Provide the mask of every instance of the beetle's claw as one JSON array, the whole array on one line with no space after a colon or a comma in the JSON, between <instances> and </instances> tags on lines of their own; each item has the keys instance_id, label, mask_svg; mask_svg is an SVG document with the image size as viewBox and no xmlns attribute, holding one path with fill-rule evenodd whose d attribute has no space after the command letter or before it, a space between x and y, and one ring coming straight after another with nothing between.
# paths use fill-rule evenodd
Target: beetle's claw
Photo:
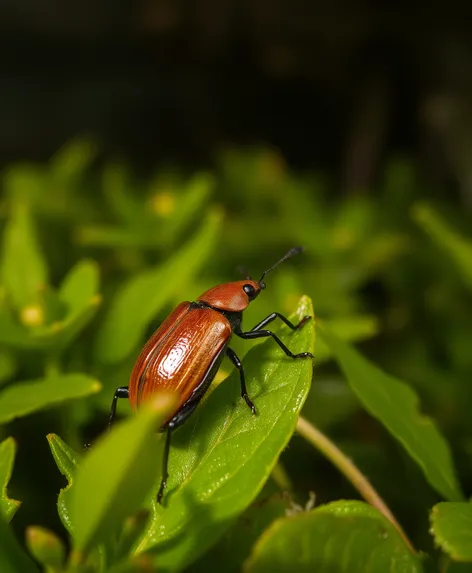
<instances>
[{"instance_id":1,"label":"beetle's claw","mask_svg":"<svg viewBox=\"0 0 472 573\"><path fill-rule=\"evenodd\" d=\"M308 315L305 315L302 320L296 325L296 329L298 329L302 327L305 323L309 321L312 317Z\"/></svg>"},{"instance_id":2,"label":"beetle's claw","mask_svg":"<svg viewBox=\"0 0 472 573\"><path fill-rule=\"evenodd\" d=\"M304 352L302 353L301 353L294 355L294 358L310 358L314 359L314 355L312 353L308 352Z\"/></svg>"}]
</instances>

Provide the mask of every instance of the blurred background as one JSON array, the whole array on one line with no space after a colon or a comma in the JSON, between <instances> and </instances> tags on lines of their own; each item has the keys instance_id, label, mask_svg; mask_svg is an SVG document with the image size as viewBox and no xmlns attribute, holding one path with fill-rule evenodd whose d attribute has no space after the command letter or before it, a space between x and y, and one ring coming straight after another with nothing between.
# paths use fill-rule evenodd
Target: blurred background
<instances>
[{"instance_id":1,"label":"blurred background","mask_svg":"<svg viewBox=\"0 0 472 573\"><path fill-rule=\"evenodd\" d=\"M13 320L2 326L2 383L6 387L56 370L85 372L104 383L100 394L22 418L1 429L1 436L14 435L20 444L10 491L26 503L13 522L17 529L36 522L62 532L54 507L58 489L65 483L53 463L44 436L53 430L77 448L103 431L113 390L125 384L140 346L175 303L195 297L214 284L239 278L236 267L244 263L256 276L293 245L304 244L307 253L274 272L257 308L249 307L247 326L275 310L289 314L303 292L313 297L316 314L381 367L411 384L420 395L423 410L436 419L451 445L466 494L472 490L471 300L464 269L472 267L469 250L459 265L443 249L471 234L472 182L472 5L458 0L430 5L415 1L397 3L291 0L107 1L3 0L0 5L0 162L4 168L0 212L5 252L31 277L29 259L16 256L7 231L32 240L37 282L24 297L16 297L8 272L3 273L2 303ZM361 409L324 347L318 346L315 382L303 414L331 436L369 476L420 548L429 550L427 511L437 499L416 467L378 424ZM296 437L283 459L301 501L314 489L319 502L357 495L331 466ZM101 284L90 288L91 297L100 292L102 303L96 315L74 307L60 287L70 269L85 257L96 262ZM59 352L52 352L54 323L75 324ZM141 323L125 348L119 346L128 333L125 317L139 314ZM241 355L251 346L239 341L236 348ZM41 460L32 482L31 462ZM37 337L48 336L48 345L38 343Z\"/></svg>"},{"instance_id":2,"label":"blurred background","mask_svg":"<svg viewBox=\"0 0 472 573\"><path fill-rule=\"evenodd\" d=\"M130 160L136 168L151 169L167 160L193 166L212 164L215 151L225 144L267 143L276 146L293 167L322 169L336 178L339 192L363 188L375 182L385 158L394 153L405 153L416 160L427 182L470 204L468 152L470 148L472 42L469 31L472 6L459 0L426 6L420 1L394 3L294 0L200 0L196 2L161 0L78 2L3 0L0 7L2 62L0 73L0 160L4 162L27 158L45 160L62 144L78 134L93 134L105 156L119 154Z\"/></svg>"}]
</instances>

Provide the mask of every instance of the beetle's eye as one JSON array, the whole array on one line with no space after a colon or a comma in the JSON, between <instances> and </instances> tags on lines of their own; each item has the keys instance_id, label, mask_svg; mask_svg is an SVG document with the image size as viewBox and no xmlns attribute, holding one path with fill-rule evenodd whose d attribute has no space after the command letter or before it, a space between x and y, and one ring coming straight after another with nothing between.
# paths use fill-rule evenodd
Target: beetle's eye
<instances>
[{"instance_id":1,"label":"beetle's eye","mask_svg":"<svg viewBox=\"0 0 472 573\"><path fill-rule=\"evenodd\" d=\"M256 289L250 284L245 284L243 287L244 292L246 293L250 300L256 296Z\"/></svg>"}]
</instances>

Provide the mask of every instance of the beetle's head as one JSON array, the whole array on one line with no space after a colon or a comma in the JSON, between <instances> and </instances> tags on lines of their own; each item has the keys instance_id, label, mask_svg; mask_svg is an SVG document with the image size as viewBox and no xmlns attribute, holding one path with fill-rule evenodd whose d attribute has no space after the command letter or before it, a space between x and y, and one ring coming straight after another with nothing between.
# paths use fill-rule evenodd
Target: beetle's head
<instances>
[{"instance_id":1,"label":"beetle's head","mask_svg":"<svg viewBox=\"0 0 472 573\"><path fill-rule=\"evenodd\" d=\"M264 280L265 276L288 258L302 252L302 247L295 247L289 251L276 263L264 272L259 281L253 280L249 275L243 280L216 286L203 293L197 300L203 302L217 309L232 312L240 312L246 309L250 302L252 302L266 286Z\"/></svg>"}]
</instances>

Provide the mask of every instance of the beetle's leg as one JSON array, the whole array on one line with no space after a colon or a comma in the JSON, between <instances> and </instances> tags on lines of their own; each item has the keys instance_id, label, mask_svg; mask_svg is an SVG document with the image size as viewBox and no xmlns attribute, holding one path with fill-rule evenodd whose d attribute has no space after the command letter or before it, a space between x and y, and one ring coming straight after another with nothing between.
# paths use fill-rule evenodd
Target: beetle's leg
<instances>
[{"instance_id":1,"label":"beetle's leg","mask_svg":"<svg viewBox=\"0 0 472 573\"><path fill-rule=\"evenodd\" d=\"M162 467L162 477L160 486L157 497L157 502L161 505L163 494L167 484L167 480L169 475L168 472L168 463L170 447L171 433L171 428L168 426L167 430L164 449Z\"/></svg>"},{"instance_id":2,"label":"beetle's leg","mask_svg":"<svg viewBox=\"0 0 472 573\"><path fill-rule=\"evenodd\" d=\"M108 429L110 430L113 421L115 417L117 401L120 398L129 398L129 394L128 387L127 386L123 387L120 387L116 389L112 402L109 419Z\"/></svg>"},{"instance_id":3,"label":"beetle's leg","mask_svg":"<svg viewBox=\"0 0 472 573\"><path fill-rule=\"evenodd\" d=\"M272 331L266 330L255 330L247 332L239 332L235 331L235 334L241 338L250 340L253 339L267 337L272 337L273 339L285 353L288 356L292 358L314 358L313 354L309 352L304 352L296 354L292 353L278 337Z\"/></svg>"},{"instance_id":4,"label":"beetle's leg","mask_svg":"<svg viewBox=\"0 0 472 573\"><path fill-rule=\"evenodd\" d=\"M296 330L302 327L307 321L311 319L309 315L303 317L303 318L298 324L294 325L291 321L281 314L277 312L273 312L250 330L253 331L257 331L261 329L266 326L278 317L290 328L293 330Z\"/></svg>"},{"instance_id":5,"label":"beetle's leg","mask_svg":"<svg viewBox=\"0 0 472 573\"><path fill-rule=\"evenodd\" d=\"M251 410L253 414L256 414L256 409L253 403L250 399L247 393L245 378L244 369L242 364L239 358L236 354L229 346L226 350L226 354L239 371L240 375L241 391L241 396L245 401Z\"/></svg>"}]
</instances>

